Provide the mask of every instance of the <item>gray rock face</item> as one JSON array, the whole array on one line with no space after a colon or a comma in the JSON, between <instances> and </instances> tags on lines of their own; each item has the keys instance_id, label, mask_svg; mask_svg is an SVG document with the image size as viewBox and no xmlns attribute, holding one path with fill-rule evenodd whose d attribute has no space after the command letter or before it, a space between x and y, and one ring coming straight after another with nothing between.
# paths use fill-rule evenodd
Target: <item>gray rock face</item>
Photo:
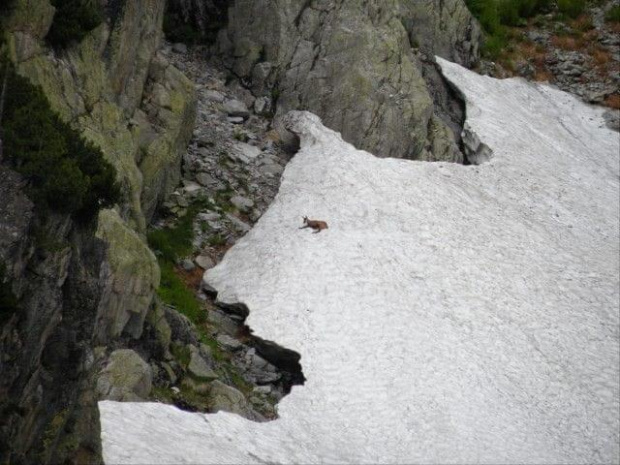
<instances>
[{"instance_id":1,"label":"gray rock face","mask_svg":"<svg viewBox=\"0 0 620 465\"><path fill-rule=\"evenodd\" d=\"M138 401L145 400L148 396L151 390L152 384L152 369L137 353L132 350L126 349L115 350L110 356L108 363L101 372L97 382L97 389L100 399L122 401Z\"/></svg>"},{"instance_id":2,"label":"gray rock face","mask_svg":"<svg viewBox=\"0 0 620 465\"><path fill-rule=\"evenodd\" d=\"M422 73L422 65L412 46L412 39L423 44L428 53L438 53L469 65L478 59L479 29L461 0L412 2L397 0L347 2L340 0L329 2L313 2L283 1L276 4L265 0L237 2L230 8L228 28L220 33L218 43L220 53L225 57L231 57L229 64L235 74L249 81L256 96L276 96L276 119L293 109L305 109L318 114L326 125L340 132L347 141L381 156L458 161L461 156L455 143L457 137L437 127L446 125L439 114L434 118L434 105ZM432 151L439 144L441 151L437 158Z\"/></svg>"}]
</instances>

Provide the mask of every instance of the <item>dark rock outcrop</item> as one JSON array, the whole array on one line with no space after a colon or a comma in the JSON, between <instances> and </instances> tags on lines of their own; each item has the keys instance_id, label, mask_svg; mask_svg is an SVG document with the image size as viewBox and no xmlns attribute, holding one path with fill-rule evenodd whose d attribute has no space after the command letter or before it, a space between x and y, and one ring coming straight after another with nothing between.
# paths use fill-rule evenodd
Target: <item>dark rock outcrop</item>
<instances>
[{"instance_id":1,"label":"dark rock outcrop","mask_svg":"<svg viewBox=\"0 0 620 465\"><path fill-rule=\"evenodd\" d=\"M18 303L15 313L0 327L0 462L5 463L56 463L78 459L94 464L100 461L99 423L94 384L92 339L97 308L102 290L99 280L100 269L105 256L105 244L94 237L92 228L76 225L69 217L50 215L45 221L35 213L23 190L25 185L17 174L0 165L0 244L0 259L5 265Z\"/></svg>"}]
</instances>

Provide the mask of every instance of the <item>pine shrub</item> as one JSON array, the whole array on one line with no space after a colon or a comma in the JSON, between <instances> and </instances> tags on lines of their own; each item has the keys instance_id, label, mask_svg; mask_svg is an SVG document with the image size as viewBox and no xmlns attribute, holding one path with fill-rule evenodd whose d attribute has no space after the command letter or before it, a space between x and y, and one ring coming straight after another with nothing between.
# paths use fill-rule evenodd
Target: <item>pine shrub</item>
<instances>
[{"instance_id":1,"label":"pine shrub","mask_svg":"<svg viewBox=\"0 0 620 465\"><path fill-rule=\"evenodd\" d=\"M100 208L112 206L120 200L120 189L116 179L115 169L104 158L100 149L82 138L80 134L66 123L51 109L43 91L9 69L6 98L2 122L3 155L15 169L29 181L30 189L29 195L42 212L52 210L73 215L77 218L87 220L96 215ZM7 72L7 65L0 63L1 77Z\"/></svg>"},{"instance_id":2,"label":"pine shrub","mask_svg":"<svg viewBox=\"0 0 620 465\"><path fill-rule=\"evenodd\" d=\"M56 9L51 27L46 38L49 44L57 48L64 48L70 44L76 42L80 42L86 35L100 24L104 18L102 7L97 0L52 0L52 4Z\"/></svg>"}]
</instances>

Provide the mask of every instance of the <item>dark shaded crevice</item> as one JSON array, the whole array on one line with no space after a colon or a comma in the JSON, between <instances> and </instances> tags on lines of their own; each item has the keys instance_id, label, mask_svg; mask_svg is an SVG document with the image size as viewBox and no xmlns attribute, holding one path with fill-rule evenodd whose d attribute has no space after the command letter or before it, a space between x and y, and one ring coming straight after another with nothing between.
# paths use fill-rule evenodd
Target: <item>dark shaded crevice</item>
<instances>
[{"instance_id":1,"label":"dark shaded crevice","mask_svg":"<svg viewBox=\"0 0 620 465\"><path fill-rule=\"evenodd\" d=\"M442 75L441 69L434 59L422 59L420 62L423 77L433 101L434 111L435 115L441 119L450 129L453 135L456 144L464 155L464 164L468 164L467 158L462 145L462 133L466 116L466 110L464 97L458 89L449 83L447 79Z\"/></svg>"},{"instance_id":2,"label":"dark shaded crevice","mask_svg":"<svg viewBox=\"0 0 620 465\"><path fill-rule=\"evenodd\" d=\"M229 304L216 301L215 305L238 323L238 328L237 338L242 341L245 345L255 349L257 353L268 362L275 366L281 375L280 379L277 383L278 387L286 394L290 393L294 385L303 385L306 381L300 361L302 356L293 350L283 347L276 343L254 335L252 330L249 326L245 324L250 311L248 307L243 303L237 303Z\"/></svg>"},{"instance_id":3,"label":"dark shaded crevice","mask_svg":"<svg viewBox=\"0 0 620 465\"><path fill-rule=\"evenodd\" d=\"M228 7L232 4L232 0L168 0L165 12L164 25L164 32L169 40L187 43L214 44L220 29L226 27L228 20Z\"/></svg>"}]
</instances>

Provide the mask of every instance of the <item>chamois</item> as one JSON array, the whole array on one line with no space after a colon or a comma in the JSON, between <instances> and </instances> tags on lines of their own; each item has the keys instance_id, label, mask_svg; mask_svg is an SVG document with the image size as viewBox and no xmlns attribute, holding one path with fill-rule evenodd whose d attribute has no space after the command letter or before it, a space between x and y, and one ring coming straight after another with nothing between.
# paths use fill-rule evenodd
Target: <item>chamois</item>
<instances>
[{"instance_id":1,"label":"chamois","mask_svg":"<svg viewBox=\"0 0 620 465\"><path fill-rule=\"evenodd\" d=\"M315 231L312 233L318 233L322 230L324 229L328 229L328 225L325 221L315 220L311 220L306 216L304 216L303 219L304 224L305 225L298 229L311 228Z\"/></svg>"}]
</instances>

